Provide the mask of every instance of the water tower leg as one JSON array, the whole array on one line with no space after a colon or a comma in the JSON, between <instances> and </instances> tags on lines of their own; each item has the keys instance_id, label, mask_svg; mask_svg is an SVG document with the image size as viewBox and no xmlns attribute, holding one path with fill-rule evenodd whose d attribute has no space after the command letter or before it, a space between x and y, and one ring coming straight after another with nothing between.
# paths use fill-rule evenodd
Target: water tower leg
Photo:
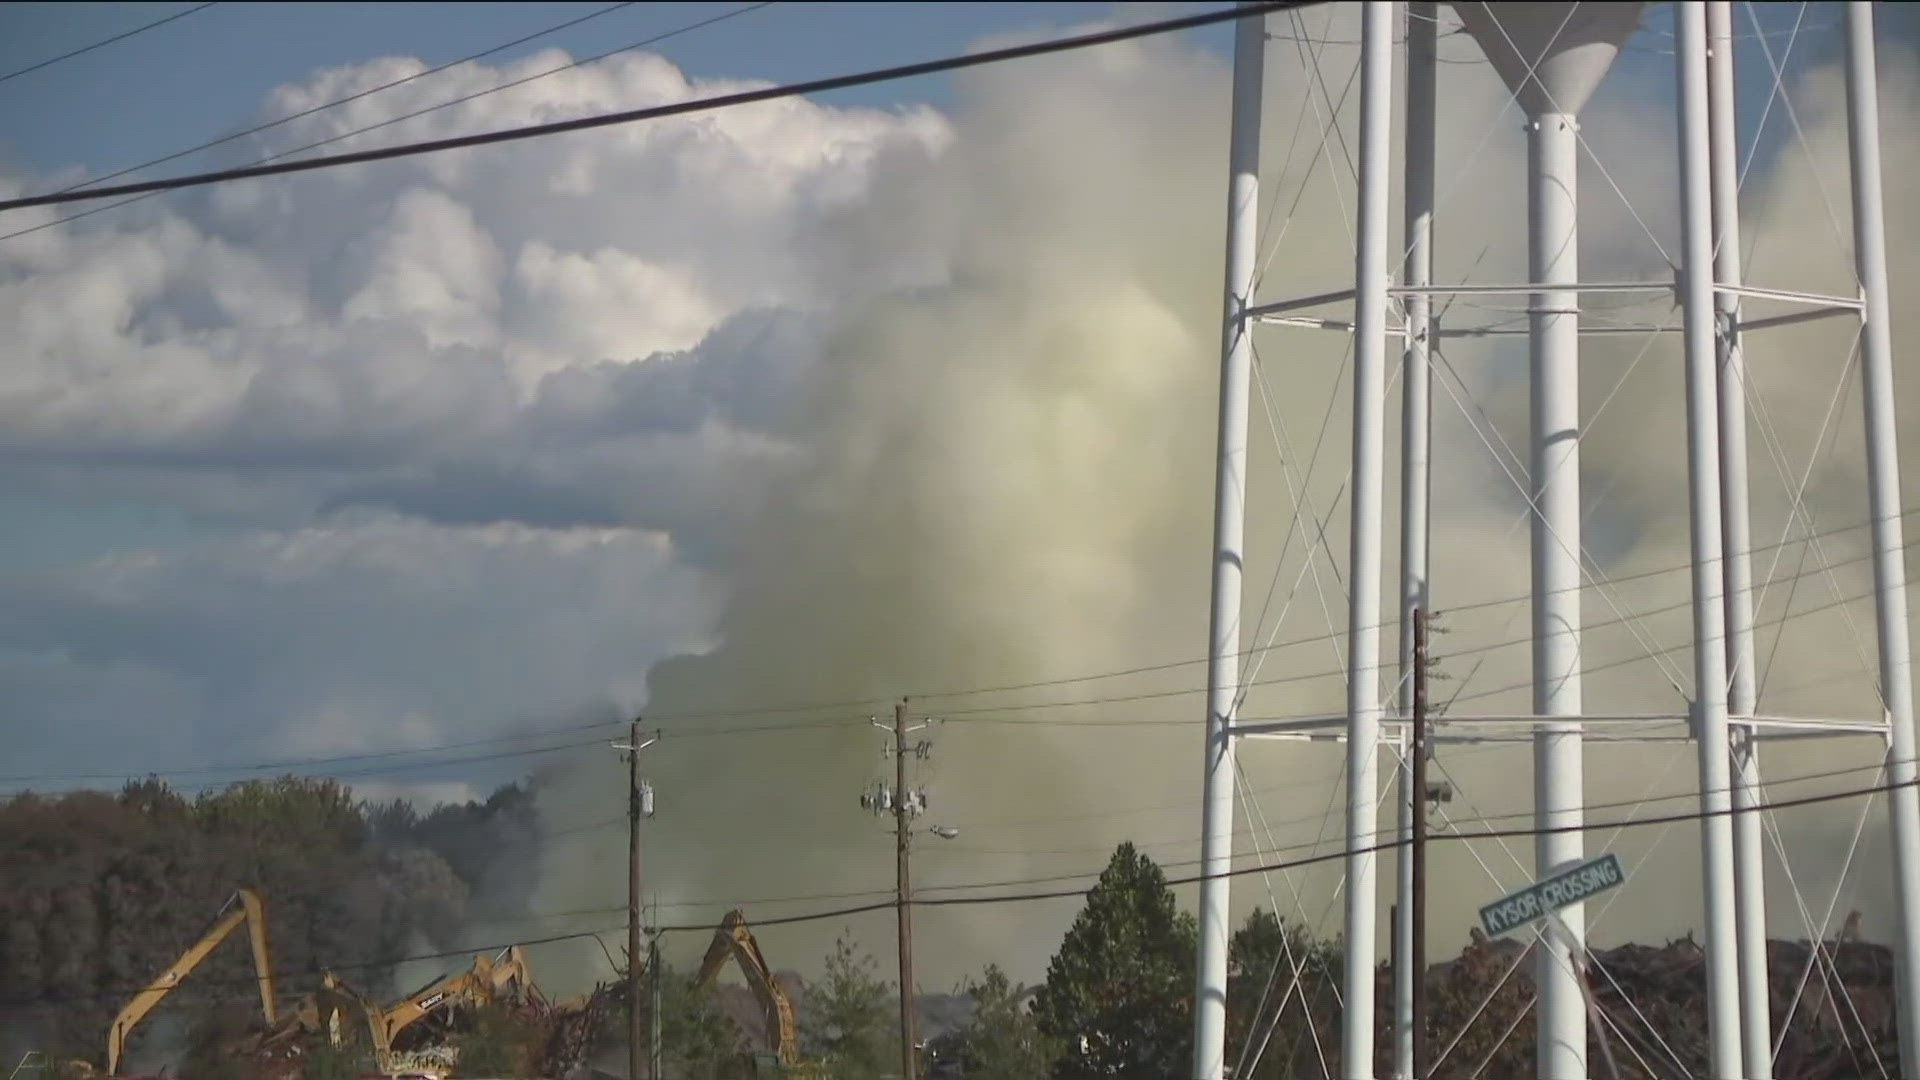
<instances>
[{"instance_id":1,"label":"water tower leg","mask_svg":"<svg viewBox=\"0 0 1920 1080\"><path fill-rule=\"evenodd\" d=\"M1757 680L1753 619L1745 367L1738 331L1740 308L1737 296L1722 291L1715 296L1719 376L1717 381L1723 533L1726 574L1725 614L1729 713L1748 718L1755 712ZM1735 815L1733 826L1741 1027L1745 1075L1752 1080L1772 1080L1772 1063L1765 903L1763 823L1757 811ZM1715 280L1722 287L1738 287L1742 281L1731 0L1709 0L1706 17L1709 47L1708 89ZM1736 809L1756 807L1761 800L1757 731L1749 725L1733 732L1733 801Z\"/></svg>"},{"instance_id":2,"label":"water tower leg","mask_svg":"<svg viewBox=\"0 0 1920 1080\"><path fill-rule=\"evenodd\" d=\"M1374 1075L1374 1046L1377 876L1375 854L1379 766L1381 566L1388 261L1388 222L1393 34L1398 3L1362 4L1360 132L1354 351L1350 559L1345 931L1341 1069L1344 1077L1366 1080Z\"/></svg>"},{"instance_id":3,"label":"water tower leg","mask_svg":"<svg viewBox=\"0 0 1920 1080\"><path fill-rule=\"evenodd\" d=\"M1913 786L1917 778L1910 650L1892 367L1890 295L1887 274L1872 4L1856 0L1847 4L1847 91L1856 267L1865 303L1860 343L1881 690L1890 730L1886 781L1897 786L1889 793L1898 921L1895 952L1902 1076L1920 1076L1920 996L1914 981L1920 970L1920 791Z\"/></svg>"},{"instance_id":4,"label":"water tower leg","mask_svg":"<svg viewBox=\"0 0 1920 1080\"><path fill-rule=\"evenodd\" d=\"M1242 314L1251 301L1257 261L1259 144L1265 34L1265 16L1250 16L1237 21L1233 87L1223 349L1220 388L1217 469L1201 844L1202 881L1199 894L1193 1076L1199 1080L1221 1080L1223 1075L1230 890L1235 789L1234 701L1239 691L1248 415L1253 323Z\"/></svg>"},{"instance_id":5,"label":"water tower leg","mask_svg":"<svg viewBox=\"0 0 1920 1080\"><path fill-rule=\"evenodd\" d=\"M1717 390L1706 26L1704 4L1683 4L1674 6L1681 122L1679 135L1683 251L1681 276L1684 319L1687 457L1693 589L1694 729L1699 761L1710 1075L1717 1080L1743 1078L1733 864L1732 795L1727 701L1726 628Z\"/></svg>"},{"instance_id":6,"label":"water tower leg","mask_svg":"<svg viewBox=\"0 0 1920 1080\"><path fill-rule=\"evenodd\" d=\"M1577 829L1584 821L1583 745L1578 716L1582 712L1578 293L1570 289L1534 293L1530 312L1532 456L1533 683L1535 712L1542 717L1567 716L1568 722L1542 725L1535 737L1536 825L1543 829ZM1579 126L1572 115L1544 113L1529 122L1529 216L1530 272L1536 284L1570 284L1578 280L1577 171ZM1586 1076L1586 1010L1579 972L1584 960L1584 906L1567 907L1546 929L1537 964L1538 1075L1546 1080ZM1542 833L1536 840L1536 875L1542 878L1584 857L1584 835L1578 831Z\"/></svg>"}]
</instances>

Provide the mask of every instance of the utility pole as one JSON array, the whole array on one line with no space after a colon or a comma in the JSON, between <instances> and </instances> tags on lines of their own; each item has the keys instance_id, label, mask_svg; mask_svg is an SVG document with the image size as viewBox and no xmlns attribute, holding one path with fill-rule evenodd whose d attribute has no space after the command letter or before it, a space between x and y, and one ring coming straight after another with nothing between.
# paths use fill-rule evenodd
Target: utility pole
<instances>
[{"instance_id":1,"label":"utility pole","mask_svg":"<svg viewBox=\"0 0 1920 1080\"><path fill-rule=\"evenodd\" d=\"M629 742L612 744L615 749L625 753L629 766L628 822L629 826L628 936L627 947L630 1026L629 1035L629 1076L635 1080L640 1078L643 1049L641 971L641 949L642 931L640 911L642 876L640 820L652 815L652 790L639 775L639 751L659 740L657 736L642 743L640 733L641 717L631 721Z\"/></svg>"},{"instance_id":2,"label":"utility pole","mask_svg":"<svg viewBox=\"0 0 1920 1080\"><path fill-rule=\"evenodd\" d=\"M1410 766L1414 801L1411 834L1411 920L1407 956L1411 979L1412 1019L1411 1080L1424 1080L1427 1066L1425 961L1426 913L1426 856L1429 792L1427 763L1429 752L1426 729L1428 718L1428 629L1426 612L1416 607L1412 613L1413 644Z\"/></svg>"},{"instance_id":3,"label":"utility pole","mask_svg":"<svg viewBox=\"0 0 1920 1080\"><path fill-rule=\"evenodd\" d=\"M902 1073L904 1080L915 1080L915 1069L911 932L910 837L909 816L914 800L906 797L906 725L907 703L903 698L894 708L895 791L899 794L894 801L897 867L896 904L898 923L898 947Z\"/></svg>"},{"instance_id":4,"label":"utility pole","mask_svg":"<svg viewBox=\"0 0 1920 1080\"><path fill-rule=\"evenodd\" d=\"M1396 700L1404 716L1411 716L1414 676L1413 619L1430 607L1431 403L1431 352L1434 318L1433 296L1417 293L1402 299L1404 331L1402 358L1400 625L1399 654L1401 681ZM1432 285L1435 189L1438 3L1433 0L1413 0L1405 5L1406 58L1403 187L1404 283L1419 290ZM1414 981L1420 974L1406 952L1412 945L1412 823L1421 796L1408 761L1398 773L1397 836L1409 843L1397 854L1396 893L1398 901L1393 918L1393 1078L1414 1080Z\"/></svg>"},{"instance_id":5,"label":"utility pole","mask_svg":"<svg viewBox=\"0 0 1920 1080\"><path fill-rule=\"evenodd\" d=\"M906 760L909 754L924 760L930 755L931 745L927 739L909 747L905 736L930 724L929 720L909 727L905 698L896 705L893 723L889 726L874 719L874 726L888 732L895 764L892 786L880 780L860 796L861 806L877 814L890 813L895 819L896 860L896 907L898 915L898 953L901 996L900 1017L902 1075L905 1080L914 1080L916 1073L915 1037L912 999L913 975L911 940L911 885L910 866L912 819L927 809L926 791L908 789ZM959 835L957 829L935 825L927 831L949 841Z\"/></svg>"},{"instance_id":6,"label":"utility pole","mask_svg":"<svg viewBox=\"0 0 1920 1080\"><path fill-rule=\"evenodd\" d=\"M663 1076L662 1037L662 977L660 943L661 932L656 925L650 936L648 963L650 993L649 1026L650 1065L649 1076L655 1080Z\"/></svg>"}]
</instances>

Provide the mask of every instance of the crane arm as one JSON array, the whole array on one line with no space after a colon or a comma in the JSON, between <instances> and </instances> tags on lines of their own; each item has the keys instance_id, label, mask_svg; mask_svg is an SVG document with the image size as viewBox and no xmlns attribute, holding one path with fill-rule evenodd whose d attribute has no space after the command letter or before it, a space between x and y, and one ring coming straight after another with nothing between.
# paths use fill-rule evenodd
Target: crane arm
<instances>
[{"instance_id":1,"label":"crane arm","mask_svg":"<svg viewBox=\"0 0 1920 1080\"><path fill-rule=\"evenodd\" d=\"M274 991L262 901L253 889L240 888L223 909L223 914L203 936L126 1005L116 1017L109 1030L107 1054L108 1075L116 1074L127 1036L135 1026L243 922L250 923L250 938L264 1014L269 1027L275 1023Z\"/></svg>"}]
</instances>

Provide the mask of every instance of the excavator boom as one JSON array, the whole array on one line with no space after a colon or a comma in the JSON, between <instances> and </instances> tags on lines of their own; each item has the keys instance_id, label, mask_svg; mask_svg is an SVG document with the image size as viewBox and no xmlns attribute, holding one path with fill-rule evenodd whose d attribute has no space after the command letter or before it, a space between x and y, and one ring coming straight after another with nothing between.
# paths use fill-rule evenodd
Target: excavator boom
<instances>
[{"instance_id":1,"label":"excavator boom","mask_svg":"<svg viewBox=\"0 0 1920 1080\"><path fill-rule=\"evenodd\" d=\"M254 890L240 887L222 909L222 914L208 931L122 1009L108 1030L107 1069L109 1076L117 1073L127 1037L135 1026L243 922L249 925L251 944L264 1016L269 1027L275 1023L274 991L262 900Z\"/></svg>"},{"instance_id":2,"label":"excavator boom","mask_svg":"<svg viewBox=\"0 0 1920 1080\"><path fill-rule=\"evenodd\" d=\"M374 1036L376 1053L383 1055L391 1052L394 1041L403 1030L446 1007L456 1004L470 1006L489 1003L504 997L528 993L532 987L531 971L522 949L516 944L495 957L478 956L469 970L436 981L382 1010L370 1010L369 1019Z\"/></svg>"},{"instance_id":3,"label":"excavator boom","mask_svg":"<svg viewBox=\"0 0 1920 1080\"><path fill-rule=\"evenodd\" d=\"M695 984L700 987L709 986L730 956L735 959L763 1010L767 1034L783 1066L793 1067L798 1061L797 1024L790 999L779 985L746 923L743 912L736 909L724 917L705 956Z\"/></svg>"}]
</instances>

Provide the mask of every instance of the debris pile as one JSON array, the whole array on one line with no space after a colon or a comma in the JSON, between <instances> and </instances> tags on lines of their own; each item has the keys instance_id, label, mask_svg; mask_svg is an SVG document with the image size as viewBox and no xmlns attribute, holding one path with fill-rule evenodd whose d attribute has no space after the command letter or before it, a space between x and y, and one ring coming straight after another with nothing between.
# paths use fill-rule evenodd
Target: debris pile
<instances>
[{"instance_id":1,"label":"debris pile","mask_svg":"<svg viewBox=\"0 0 1920 1080\"><path fill-rule=\"evenodd\" d=\"M1774 1075L1778 1080L1826 1080L1896 1073L1899 1061L1893 956L1887 946L1858 941L1844 929L1838 938L1820 942L1772 940L1768 944L1771 1024L1776 1048ZM1592 952L1586 975L1594 1021L1589 1026L1590 1060L1598 1071L1609 1055L1621 1080L1670 1075L1706 1075L1710 1072L1704 949L1690 936L1661 945L1627 944ZM1478 933L1458 958L1431 966L1428 975L1432 1038L1450 1053L1442 1073L1500 1075L1512 1068L1530 1069L1533 1058L1534 949L1512 938L1489 939Z\"/></svg>"},{"instance_id":2,"label":"debris pile","mask_svg":"<svg viewBox=\"0 0 1920 1080\"><path fill-rule=\"evenodd\" d=\"M606 1037L626 1011L627 991L625 981L612 985L601 983L586 997L554 1003L530 994L513 1006L513 1015L516 1021L534 1034L532 1072L540 1076L567 1076L585 1069Z\"/></svg>"}]
</instances>

